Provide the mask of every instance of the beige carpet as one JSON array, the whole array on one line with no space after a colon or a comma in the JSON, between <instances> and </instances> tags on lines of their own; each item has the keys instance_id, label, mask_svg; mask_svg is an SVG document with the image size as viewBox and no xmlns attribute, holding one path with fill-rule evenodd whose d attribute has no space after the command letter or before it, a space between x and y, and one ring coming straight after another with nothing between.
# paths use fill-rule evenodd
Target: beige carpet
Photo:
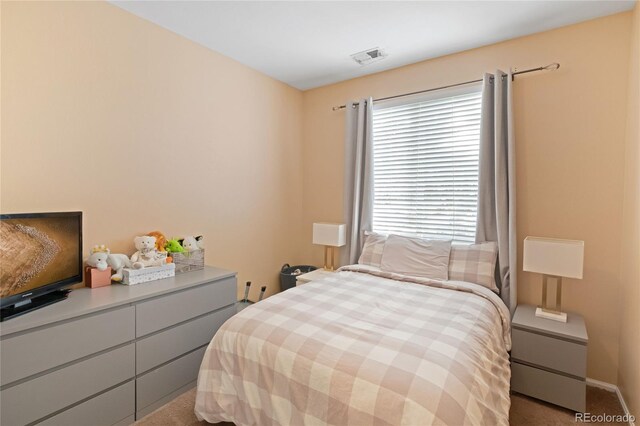
<instances>
[{"instance_id":1,"label":"beige carpet","mask_svg":"<svg viewBox=\"0 0 640 426\"><path fill-rule=\"evenodd\" d=\"M513 394L510 415L510 425L525 426L546 426L575 424L574 419L574 412L520 395ZM135 423L139 426L178 426L207 425L207 422L198 422L193 411L195 396L195 388L182 395ZM624 415L623 410L615 393L592 387L587 387L587 412L594 414ZM217 425L233 426L230 422Z\"/></svg>"}]
</instances>

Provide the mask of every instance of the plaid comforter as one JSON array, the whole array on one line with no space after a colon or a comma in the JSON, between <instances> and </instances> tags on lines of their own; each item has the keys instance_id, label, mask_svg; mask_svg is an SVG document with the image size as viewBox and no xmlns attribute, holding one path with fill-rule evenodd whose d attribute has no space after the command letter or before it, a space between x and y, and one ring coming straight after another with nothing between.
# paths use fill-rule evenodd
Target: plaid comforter
<instances>
[{"instance_id":1,"label":"plaid comforter","mask_svg":"<svg viewBox=\"0 0 640 426\"><path fill-rule=\"evenodd\" d=\"M507 425L510 402L509 393L510 370L507 351L510 347L509 312L497 295L481 286L455 281L440 282L381 272L372 267L350 266L329 277L280 293L244 310L226 322L211 341L203 360L199 376L195 411L198 418L211 422L230 421L238 425L426 425L435 424L458 425Z\"/></svg>"}]
</instances>

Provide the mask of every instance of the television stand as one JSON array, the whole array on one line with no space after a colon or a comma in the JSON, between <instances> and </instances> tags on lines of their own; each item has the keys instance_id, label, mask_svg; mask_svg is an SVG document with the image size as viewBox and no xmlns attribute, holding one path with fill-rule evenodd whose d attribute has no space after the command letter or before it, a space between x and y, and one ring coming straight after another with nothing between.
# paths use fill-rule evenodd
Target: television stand
<instances>
[{"instance_id":1,"label":"television stand","mask_svg":"<svg viewBox=\"0 0 640 426\"><path fill-rule=\"evenodd\" d=\"M67 298L70 291L70 289L64 289L55 291L30 299L22 301L10 306L0 309L0 322L4 321L8 319L22 315L26 313L63 300Z\"/></svg>"}]
</instances>

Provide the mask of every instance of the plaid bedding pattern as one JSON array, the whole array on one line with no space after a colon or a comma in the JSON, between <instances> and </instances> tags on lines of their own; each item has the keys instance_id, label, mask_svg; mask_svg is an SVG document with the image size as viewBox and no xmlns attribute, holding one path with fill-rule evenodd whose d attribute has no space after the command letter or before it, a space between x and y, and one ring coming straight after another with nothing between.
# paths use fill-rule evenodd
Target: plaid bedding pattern
<instances>
[{"instance_id":1,"label":"plaid bedding pattern","mask_svg":"<svg viewBox=\"0 0 640 426\"><path fill-rule=\"evenodd\" d=\"M365 241L357 264L380 267L383 253L387 236L381 234L365 231Z\"/></svg>"},{"instance_id":2,"label":"plaid bedding pattern","mask_svg":"<svg viewBox=\"0 0 640 426\"><path fill-rule=\"evenodd\" d=\"M495 281L495 269L498 251L498 247L496 242L484 242L482 243L467 245L452 245L451 248L449 264L449 279L469 282L481 285L497 292L498 288Z\"/></svg>"},{"instance_id":3,"label":"plaid bedding pattern","mask_svg":"<svg viewBox=\"0 0 640 426\"><path fill-rule=\"evenodd\" d=\"M483 287L461 282L441 282L395 275L363 266L347 267L330 276L281 293L249 307L227 321L213 338L204 356L199 375L195 411L198 418L211 422L230 421L239 425L507 425L510 402L509 393L510 370L507 351L510 345L509 316L507 308L494 293Z\"/></svg>"}]
</instances>

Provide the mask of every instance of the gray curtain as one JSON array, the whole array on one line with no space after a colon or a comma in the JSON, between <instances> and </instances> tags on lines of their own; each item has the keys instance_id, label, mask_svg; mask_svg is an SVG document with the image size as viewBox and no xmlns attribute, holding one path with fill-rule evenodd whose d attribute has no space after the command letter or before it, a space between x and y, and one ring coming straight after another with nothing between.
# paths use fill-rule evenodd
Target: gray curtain
<instances>
[{"instance_id":1,"label":"gray curtain","mask_svg":"<svg viewBox=\"0 0 640 426\"><path fill-rule=\"evenodd\" d=\"M357 263L362 247L365 230L371 230L373 203L373 167L372 144L372 98L346 103L345 167L344 172L344 220L347 230L346 246L341 248L340 260L342 265L353 264Z\"/></svg>"},{"instance_id":2,"label":"gray curtain","mask_svg":"<svg viewBox=\"0 0 640 426\"><path fill-rule=\"evenodd\" d=\"M513 130L512 97L512 76L499 70L493 75L486 73L483 80L479 170L479 186L476 242L497 241L499 250L497 273L501 297L513 315L517 302L517 265L515 169L515 144Z\"/></svg>"}]
</instances>

